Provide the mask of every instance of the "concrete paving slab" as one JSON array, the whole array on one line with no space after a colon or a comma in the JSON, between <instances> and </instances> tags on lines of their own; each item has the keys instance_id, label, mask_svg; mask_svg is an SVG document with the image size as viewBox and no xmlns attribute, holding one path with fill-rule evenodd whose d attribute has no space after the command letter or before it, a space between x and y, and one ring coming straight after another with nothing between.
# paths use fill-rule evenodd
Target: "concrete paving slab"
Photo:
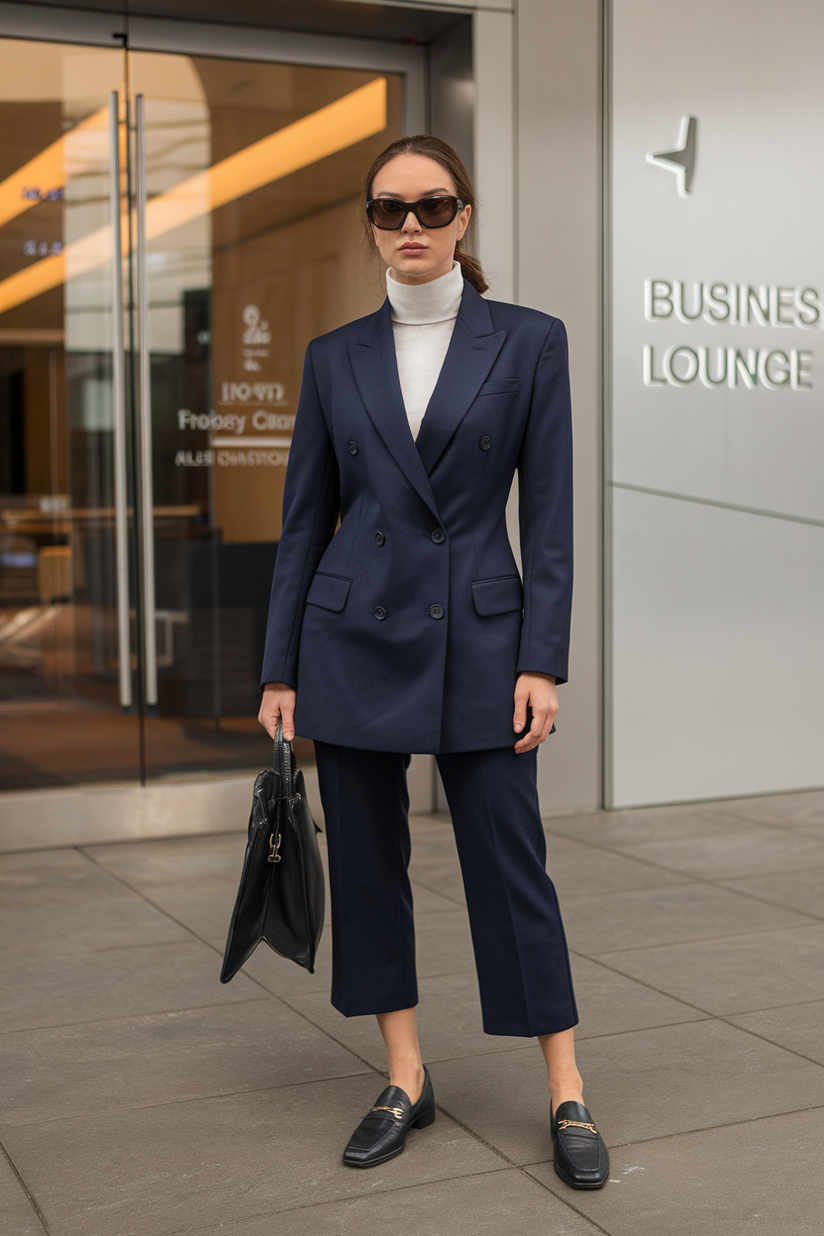
<instances>
[{"instance_id":1,"label":"concrete paving slab","mask_svg":"<svg viewBox=\"0 0 824 1236\"><path fill-rule=\"evenodd\" d=\"M70 903L61 905L58 912L0 911L0 936L8 942L3 953L8 960L32 956L104 951L108 949L129 948L139 944L156 945L185 942L191 939L191 934L163 913L139 898L129 896L124 889L124 894L94 901L93 909L88 903Z\"/></svg>"},{"instance_id":2,"label":"concrete paving slab","mask_svg":"<svg viewBox=\"0 0 824 1236\"><path fill-rule=\"evenodd\" d=\"M438 894L460 906L465 905L465 900L459 862L452 827L440 825L429 829L424 835L414 834L412 840L412 855L409 869L412 880L418 885Z\"/></svg>"},{"instance_id":3,"label":"concrete paving slab","mask_svg":"<svg viewBox=\"0 0 824 1236\"><path fill-rule=\"evenodd\" d=\"M608 1146L615 1146L824 1103L824 1068L719 1021L708 1021L580 1041L578 1057L585 1084L585 1100ZM546 1070L536 1044L530 1048L493 1054L480 1061L472 1058L437 1062L431 1068L438 1104L456 1120L516 1164L526 1164L551 1157Z\"/></svg>"},{"instance_id":4,"label":"concrete paving slab","mask_svg":"<svg viewBox=\"0 0 824 1236\"><path fill-rule=\"evenodd\" d=\"M336 1202L305 1206L277 1216L289 1236L379 1236L401 1229L417 1236L495 1236L518 1232L533 1236L597 1236L602 1231L524 1173L510 1169L488 1175L414 1186L383 1194L371 1194ZM273 1236L276 1230L268 1214L232 1226L232 1236ZM215 1228L192 1232L190 1236L208 1236Z\"/></svg>"},{"instance_id":5,"label":"concrete paving slab","mask_svg":"<svg viewBox=\"0 0 824 1236\"><path fill-rule=\"evenodd\" d=\"M824 1068L719 1020L711 1020L581 1041L578 1055L588 1097L597 1103L597 1116L609 1145L624 1144L824 1104Z\"/></svg>"},{"instance_id":6,"label":"concrete paving slab","mask_svg":"<svg viewBox=\"0 0 824 1236\"><path fill-rule=\"evenodd\" d=\"M604 961L615 969L715 1015L722 1016L824 998L824 923L811 926L783 929L661 947L604 954Z\"/></svg>"},{"instance_id":7,"label":"concrete paving slab","mask_svg":"<svg viewBox=\"0 0 824 1236\"><path fill-rule=\"evenodd\" d=\"M732 880L720 881L723 886L819 919L824 918L824 868L818 867L813 869L789 872L778 872Z\"/></svg>"},{"instance_id":8,"label":"concrete paving slab","mask_svg":"<svg viewBox=\"0 0 824 1236\"><path fill-rule=\"evenodd\" d=\"M46 1230L25 1192L23 1187L1 1148L0 1150L0 1211L4 1236L47 1236Z\"/></svg>"},{"instance_id":9,"label":"concrete paving slab","mask_svg":"<svg viewBox=\"0 0 824 1236\"><path fill-rule=\"evenodd\" d=\"M580 1021L575 1033L578 1039L704 1019L707 1015L688 1004L670 997L611 969L607 963L603 964L573 953L571 959L576 998Z\"/></svg>"},{"instance_id":10,"label":"concrete paving slab","mask_svg":"<svg viewBox=\"0 0 824 1236\"><path fill-rule=\"evenodd\" d=\"M735 1024L818 1063L824 1066L824 1001L816 1001L805 1004L794 1005L742 1015L733 1016L729 1020Z\"/></svg>"},{"instance_id":11,"label":"concrete paving slab","mask_svg":"<svg viewBox=\"0 0 824 1236\"><path fill-rule=\"evenodd\" d=\"M190 935L166 915L149 905L74 849L0 856L0 939L4 940L4 957L18 959L39 953L53 954L188 941Z\"/></svg>"},{"instance_id":12,"label":"concrete paving slab","mask_svg":"<svg viewBox=\"0 0 824 1236\"><path fill-rule=\"evenodd\" d=\"M0 1031L49 1027L226 1003L263 997L262 989L241 973L228 986L219 983L220 959L213 949L194 941L70 954L42 954L16 959L0 954L0 985L5 997L0 1008Z\"/></svg>"},{"instance_id":13,"label":"concrete paving slab","mask_svg":"<svg viewBox=\"0 0 824 1236\"><path fill-rule=\"evenodd\" d=\"M419 912L415 913L416 963L419 979L445 974L468 973L475 976L475 963L467 912L461 907L448 912L425 913Z\"/></svg>"},{"instance_id":14,"label":"concrete paving slab","mask_svg":"<svg viewBox=\"0 0 824 1236\"><path fill-rule=\"evenodd\" d=\"M415 913L427 913L450 912L464 905L463 893L460 900L446 897L417 883L413 878L411 882L414 902Z\"/></svg>"},{"instance_id":15,"label":"concrete paving slab","mask_svg":"<svg viewBox=\"0 0 824 1236\"><path fill-rule=\"evenodd\" d=\"M363 1173L343 1167L341 1153L352 1131L374 1101L377 1078L360 1076L235 1095L17 1127L8 1131L8 1148L55 1236L160 1236L203 1228L234 1230L242 1221L304 1205L396 1190L433 1181L454 1179L506 1168L505 1162L442 1114L428 1130L410 1132L405 1153L377 1173Z\"/></svg>"},{"instance_id":16,"label":"concrete paving slab","mask_svg":"<svg viewBox=\"0 0 824 1236\"><path fill-rule=\"evenodd\" d=\"M589 896L565 896L563 903L564 922L570 947L587 954L632 948L642 941L649 946L800 925L816 921L811 918L783 908L768 906L752 899L706 883L691 883L663 889L647 889L600 895L597 899Z\"/></svg>"},{"instance_id":17,"label":"concrete paving slab","mask_svg":"<svg viewBox=\"0 0 824 1236\"><path fill-rule=\"evenodd\" d=\"M576 995L581 1021L575 1036L584 1038L670 1024L701 1020L707 1015L586 958L572 956ZM419 979L418 1027L424 1058L428 1061L477 1056L519 1048L529 1041L519 1037L486 1035L483 1030L477 982L474 972ZM374 1017L345 1018L330 1005L328 985L315 992L292 990L284 997L314 1023L379 1070L385 1069L385 1052Z\"/></svg>"},{"instance_id":18,"label":"concrete paving slab","mask_svg":"<svg viewBox=\"0 0 824 1236\"><path fill-rule=\"evenodd\" d=\"M581 844L568 839L550 835L547 839L548 850L547 869L558 891L563 912L565 898L575 896L598 897L602 895L635 889L669 888L685 882L684 876L621 854Z\"/></svg>"},{"instance_id":19,"label":"concrete paving slab","mask_svg":"<svg viewBox=\"0 0 824 1236\"><path fill-rule=\"evenodd\" d=\"M475 974L461 974L419 979L418 1027L423 1059L428 1062L458 1056L481 1055L522 1046L524 1040L518 1037L485 1035L482 1028L480 1003ZM333 1008L326 992L309 995L289 997L289 1002L313 1022L377 1069L382 1070L386 1068L386 1055L374 1016L345 1018Z\"/></svg>"},{"instance_id":20,"label":"concrete paving slab","mask_svg":"<svg viewBox=\"0 0 824 1236\"><path fill-rule=\"evenodd\" d=\"M204 940L227 932L238 889L246 843L245 834L189 839L152 840L127 846L119 845L86 847L84 852L119 879L187 927ZM321 841L321 855L325 865L325 844ZM327 922L329 917L329 893L327 881Z\"/></svg>"},{"instance_id":21,"label":"concrete paving slab","mask_svg":"<svg viewBox=\"0 0 824 1236\"><path fill-rule=\"evenodd\" d=\"M78 902L87 902L109 897L122 890L119 884L76 849L62 848L49 851L4 854L0 856L0 910L38 909L43 907Z\"/></svg>"},{"instance_id":22,"label":"concrete paving slab","mask_svg":"<svg viewBox=\"0 0 824 1236\"><path fill-rule=\"evenodd\" d=\"M824 841L824 822L820 821L814 822L810 821L796 826L795 831L806 835L815 837Z\"/></svg>"},{"instance_id":23,"label":"concrete paving slab","mask_svg":"<svg viewBox=\"0 0 824 1236\"><path fill-rule=\"evenodd\" d=\"M819 1236L824 1226L824 1204L820 1187L824 1133L824 1110L818 1109L697 1132L626 1147L611 1152L611 1178L603 1191L576 1193L575 1206L611 1236L748 1236L775 1231L783 1236ZM567 1191L549 1162L527 1169L557 1195L564 1197Z\"/></svg>"},{"instance_id":24,"label":"concrete paving slab","mask_svg":"<svg viewBox=\"0 0 824 1236\"><path fill-rule=\"evenodd\" d=\"M554 835L561 835L592 845L610 847L656 840L709 836L715 836L721 831L730 833L751 831L752 824L719 804L658 807L551 818L544 821L545 830Z\"/></svg>"},{"instance_id":25,"label":"concrete paving slab","mask_svg":"<svg viewBox=\"0 0 824 1236\"><path fill-rule=\"evenodd\" d=\"M273 997L236 1004L34 1031L9 1032L0 1036L0 1074L4 1079L1 1127L95 1114L126 1107L140 1107L176 1101L271 1088L368 1071L360 1060Z\"/></svg>"},{"instance_id":26,"label":"concrete paving slab","mask_svg":"<svg viewBox=\"0 0 824 1236\"><path fill-rule=\"evenodd\" d=\"M812 823L820 824L824 823L824 790L817 790L736 800L727 804L727 809L733 813L742 817L777 826L794 828Z\"/></svg>"},{"instance_id":27,"label":"concrete paving slab","mask_svg":"<svg viewBox=\"0 0 824 1236\"><path fill-rule=\"evenodd\" d=\"M620 845L620 852L695 878L718 880L779 871L790 871L824 867L824 840L809 836L798 830L783 830L759 826L747 832L731 831L714 836L659 840Z\"/></svg>"},{"instance_id":28,"label":"concrete paving slab","mask_svg":"<svg viewBox=\"0 0 824 1236\"><path fill-rule=\"evenodd\" d=\"M328 1004L331 933L326 931L315 976L260 946L245 974L221 988L218 972L245 839L241 833L0 856L0 940L4 946L6 1007L44 1013L43 1028L0 1034L0 1074L11 1079L1 1120L35 1198L45 1188L52 1236L163 1236L228 1231L234 1236L369 1233L402 1219L416 1235L463 1236L463 1230L583 1236L699 1236L722 1229L738 1236L766 1228L806 1236L824 1226L788 1228L793 1193L820 1175L820 1164L793 1175L783 1161L787 1103L824 1105L821 1020L824 1009L824 866L789 871L781 858L759 871L697 882L682 865L690 844L711 864L714 841L727 847L725 862L763 861L765 841L796 861L804 846L824 842L824 823L810 794L764 800L769 819L746 815L755 800L548 819L550 867L562 893L582 1021L577 1033L588 1102L613 1146L613 1184L597 1195L570 1191L551 1172L545 1068L534 1041L484 1036L451 825L440 816L412 819L421 970L421 1039L443 1105L450 1086L478 1124L478 1136L441 1116L433 1129L411 1134L407 1154L375 1174L343 1170L338 1158L351 1129L384 1085L385 1056L374 1018L343 1019ZM753 1167L738 1190L739 1158L753 1150L734 1130L754 1127L752 1115L779 1152L774 1187L795 1181L776 1210L746 1210L747 1198L765 1195ZM705 1216L680 1174L694 1170L687 1149L667 1159L665 1149L709 1136L701 1122L722 1134L695 1177L710 1207ZM183 932L147 902L162 897L195 932L206 932L216 946L150 943L152 931ZM537 1162L535 1185L483 1142L487 1132ZM667 841L677 862L630 855L629 848ZM634 1192L625 1216L616 1197L653 1173L654 1189ZM7 1216L0 1170L0 1231L6 1236ZM277 1162L285 1178L261 1170L261 1161ZM444 974L459 953L464 972ZM64 935L48 950L53 922ZM820 1146L823 1126L804 1134Z\"/></svg>"}]
</instances>

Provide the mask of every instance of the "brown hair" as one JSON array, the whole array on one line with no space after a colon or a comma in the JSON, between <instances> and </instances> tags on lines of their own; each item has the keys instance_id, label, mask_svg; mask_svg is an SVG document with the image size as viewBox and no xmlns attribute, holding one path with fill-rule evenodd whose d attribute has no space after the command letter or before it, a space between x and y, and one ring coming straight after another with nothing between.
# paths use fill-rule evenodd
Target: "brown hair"
<instances>
[{"instance_id":1,"label":"brown hair","mask_svg":"<svg viewBox=\"0 0 824 1236\"><path fill-rule=\"evenodd\" d=\"M474 217L476 202L472 181L466 168L456 151L444 141L432 135L420 134L397 139L385 148L375 159L368 172L364 184L364 200L371 199L373 182L379 171L396 157L406 154L422 155L438 163L451 177L455 185L457 195L464 205L471 205ZM464 246L469 229L456 244L455 257L461 267L463 276L481 295L489 288L480 263Z\"/></svg>"}]
</instances>

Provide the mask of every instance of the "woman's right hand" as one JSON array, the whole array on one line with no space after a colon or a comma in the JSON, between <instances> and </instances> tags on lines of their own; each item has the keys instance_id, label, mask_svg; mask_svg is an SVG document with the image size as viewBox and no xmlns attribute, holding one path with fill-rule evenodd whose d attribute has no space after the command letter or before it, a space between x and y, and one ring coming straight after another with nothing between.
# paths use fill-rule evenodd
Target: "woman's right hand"
<instances>
[{"instance_id":1,"label":"woman's right hand","mask_svg":"<svg viewBox=\"0 0 824 1236\"><path fill-rule=\"evenodd\" d=\"M266 683L264 689L258 719L271 738L274 740L278 719L282 718L283 735L284 741L291 741L295 738L294 719L296 691L285 683Z\"/></svg>"}]
</instances>

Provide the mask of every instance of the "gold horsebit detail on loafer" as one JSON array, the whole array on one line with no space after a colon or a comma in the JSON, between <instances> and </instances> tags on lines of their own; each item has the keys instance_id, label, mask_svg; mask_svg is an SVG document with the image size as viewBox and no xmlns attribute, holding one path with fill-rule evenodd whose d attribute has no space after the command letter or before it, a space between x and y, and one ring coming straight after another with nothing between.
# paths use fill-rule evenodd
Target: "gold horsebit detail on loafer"
<instances>
[{"instance_id":1,"label":"gold horsebit detail on loafer","mask_svg":"<svg viewBox=\"0 0 824 1236\"><path fill-rule=\"evenodd\" d=\"M577 1127L585 1129L597 1135L597 1128L592 1124L565 1119L557 1123L558 1132L569 1127Z\"/></svg>"},{"instance_id":2,"label":"gold horsebit detail on loafer","mask_svg":"<svg viewBox=\"0 0 824 1236\"><path fill-rule=\"evenodd\" d=\"M371 1108L373 1112L375 1111L384 1110L392 1113L396 1119L401 1119L404 1114L404 1110L400 1107L378 1106Z\"/></svg>"}]
</instances>

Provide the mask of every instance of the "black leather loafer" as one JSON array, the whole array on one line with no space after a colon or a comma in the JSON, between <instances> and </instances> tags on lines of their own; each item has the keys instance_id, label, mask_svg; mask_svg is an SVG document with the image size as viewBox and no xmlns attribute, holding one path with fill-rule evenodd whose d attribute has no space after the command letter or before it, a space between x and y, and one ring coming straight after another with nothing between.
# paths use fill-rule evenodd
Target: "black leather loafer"
<instances>
[{"instance_id":1,"label":"black leather loafer","mask_svg":"<svg viewBox=\"0 0 824 1236\"><path fill-rule=\"evenodd\" d=\"M434 1122L436 1113L433 1088L428 1070L424 1067L425 1079L420 1099L413 1105L405 1091L395 1086L388 1086L378 1098L375 1105L354 1132L343 1155L344 1164L351 1167L368 1168L381 1164L398 1155L404 1150L407 1133L410 1127L424 1129Z\"/></svg>"},{"instance_id":2,"label":"black leather loafer","mask_svg":"<svg viewBox=\"0 0 824 1236\"><path fill-rule=\"evenodd\" d=\"M577 1189L597 1189L603 1187L609 1176L609 1155L603 1139L596 1129L589 1111L584 1105L573 1101L561 1103L551 1119L551 1132L554 1143L554 1165L557 1175L568 1185Z\"/></svg>"}]
</instances>

